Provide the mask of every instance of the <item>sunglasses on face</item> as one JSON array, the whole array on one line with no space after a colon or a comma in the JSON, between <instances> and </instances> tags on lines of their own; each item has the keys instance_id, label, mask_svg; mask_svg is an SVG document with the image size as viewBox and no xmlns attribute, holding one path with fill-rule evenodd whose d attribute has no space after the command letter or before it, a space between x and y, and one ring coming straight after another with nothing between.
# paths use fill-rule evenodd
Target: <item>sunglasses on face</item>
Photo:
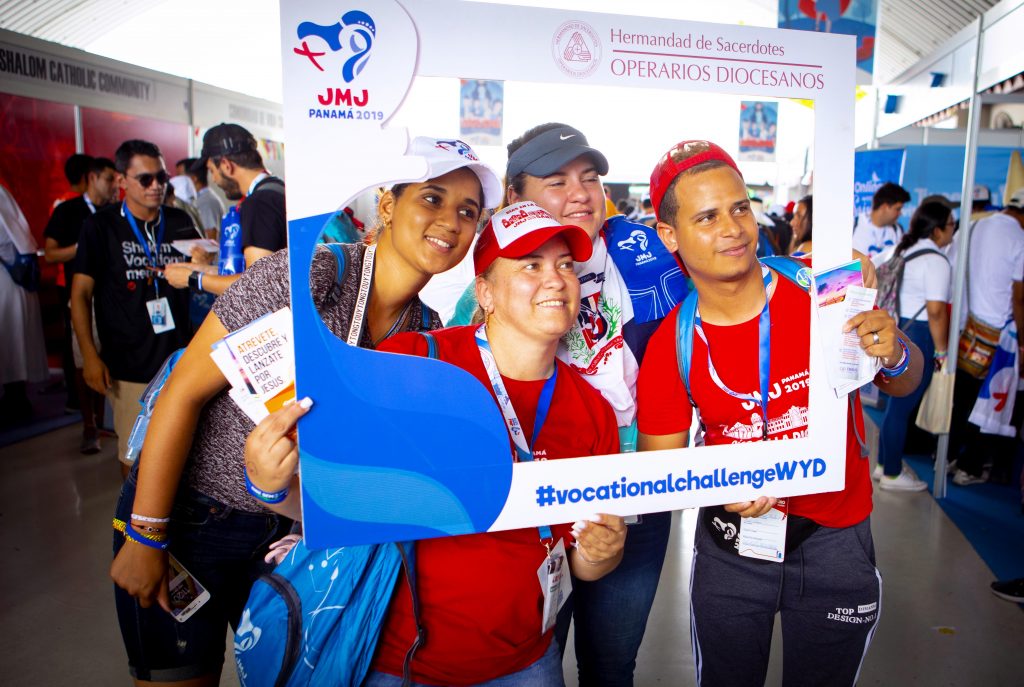
<instances>
[{"instance_id":1,"label":"sunglasses on face","mask_svg":"<svg viewBox=\"0 0 1024 687\"><path fill-rule=\"evenodd\" d=\"M165 186L168 182L170 177L164 169L154 174L152 173L144 173L133 176L127 175L131 178L137 181L141 187L146 188L150 187L155 180L159 186Z\"/></svg>"}]
</instances>

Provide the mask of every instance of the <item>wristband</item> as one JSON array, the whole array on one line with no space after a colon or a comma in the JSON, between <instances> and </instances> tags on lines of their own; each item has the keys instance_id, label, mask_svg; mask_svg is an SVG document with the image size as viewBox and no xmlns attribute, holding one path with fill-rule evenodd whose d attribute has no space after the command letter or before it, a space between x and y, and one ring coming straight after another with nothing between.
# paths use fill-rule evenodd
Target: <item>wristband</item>
<instances>
[{"instance_id":1,"label":"wristband","mask_svg":"<svg viewBox=\"0 0 1024 687\"><path fill-rule=\"evenodd\" d=\"M902 374L908 369L910 360L909 355L909 349L902 339L898 339L902 350L901 356L898 363L892 367L883 366L880 370L885 377L893 378Z\"/></svg>"},{"instance_id":2,"label":"wristband","mask_svg":"<svg viewBox=\"0 0 1024 687\"><path fill-rule=\"evenodd\" d=\"M245 483L247 491L255 498L267 504L276 504L284 501L288 494L289 490L287 487L281 490L274 492L268 492L261 489L253 484L246 469L245 474Z\"/></svg>"},{"instance_id":3,"label":"wristband","mask_svg":"<svg viewBox=\"0 0 1024 687\"><path fill-rule=\"evenodd\" d=\"M170 517L160 518L145 516L134 513L132 513L130 517L131 520L137 520L141 522L155 523L159 523L164 524L170 522Z\"/></svg>"},{"instance_id":4,"label":"wristband","mask_svg":"<svg viewBox=\"0 0 1024 687\"><path fill-rule=\"evenodd\" d=\"M205 292L203 286L203 279L204 273L199 271L197 280L198 284L198 291L202 293Z\"/></svg>"},{"instance_id":5,"label":"wristband","mask_svg":"<svg viewBox=\"0 0 1024 687\"><path fill-rule=\"evenodd\" d=\"M936 350L933 356L937 359L943 359L947 358L948 352L944 350L940 351Z\"/></svg>"},{"instance_id":6,"label":"wristband","mask_svg":"<svg viewBox=\"0 0 1024 687\"><path fill-rule=\"evenodd\" d=\"M148 538L137 532L130 526L126 526L124 532L126 539L141 544L150 548L161 550L167 550L169 545L169 540L165 539L162 541Z\"/></svg>"}]
</instances>

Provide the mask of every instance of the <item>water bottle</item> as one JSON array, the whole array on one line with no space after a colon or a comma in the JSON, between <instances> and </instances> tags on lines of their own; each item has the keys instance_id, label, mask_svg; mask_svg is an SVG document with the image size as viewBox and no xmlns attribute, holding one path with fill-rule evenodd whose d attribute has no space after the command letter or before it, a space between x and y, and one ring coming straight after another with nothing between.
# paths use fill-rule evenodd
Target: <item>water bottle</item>
<instances>
[{"instance_id":1,"label":"water bottle","mask_svg":"<svg viewBox=\"0 0 1024 687\"><path fill-rule=\"evenodd\" d=\"M245 262L243 252L239 210L237 205L233 205L228 211L221 223L220 238L220 253L218 270L220 275L231 275L243 273L245 266Z\"/></svg>"}]
</instances>

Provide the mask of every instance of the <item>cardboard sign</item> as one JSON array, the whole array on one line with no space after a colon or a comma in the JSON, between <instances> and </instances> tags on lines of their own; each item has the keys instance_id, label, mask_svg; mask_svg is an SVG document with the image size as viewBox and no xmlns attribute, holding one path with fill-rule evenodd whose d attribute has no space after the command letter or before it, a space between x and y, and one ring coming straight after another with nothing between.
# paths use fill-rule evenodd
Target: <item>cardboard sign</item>
<instances>
[{"instance_id":1,"label":"cardboard sign","mask_svg":"<svg viewBox=\"0 0 1024 687\"><path fill-rule=\"evenodd\" d=\"M437 133L388 127L416 77L445 77L661 89L799 99L815 100L815 202L816 224L815 267L849 261L852 228L854 40L846 36L442 0L345 0L281 4L287 161L289 236L297 394L314 398L315 406L299 425L305 533L312 548L422 538L576 521L595 512L630 514L738 501L764 494L787 496L843 489L847 399L837 399L826 384L810 384L809 435L797 440L512 464L501 414L484 386L467 373L440 361L384 354L349 346L329 332L316 312L309 288L310 262L319 233L330 215L363 190L392 182L424 180L425 161L405 154L410 137ZM699 134L683 129L665 132L660 153L679 140ZM820 345L812 345L811 377L824 377ZM658 92L637 90L645 109L655 106ZM573 123L572 110L561 119Z\"/></svg>"}]
</instances>

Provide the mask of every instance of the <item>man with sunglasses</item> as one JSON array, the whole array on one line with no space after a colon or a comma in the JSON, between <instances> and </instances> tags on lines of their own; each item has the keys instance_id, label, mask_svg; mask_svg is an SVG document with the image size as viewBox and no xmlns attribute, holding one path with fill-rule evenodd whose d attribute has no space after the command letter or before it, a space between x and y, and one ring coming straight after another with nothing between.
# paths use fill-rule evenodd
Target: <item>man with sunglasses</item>
<instances>
[{"instance_id":1,"label":"man with sunglasses","mask_svg":"<svg viewBox=\"0 0 1024 687\"><path fill-rule=\"evenodd\" d=\"M651 197L658 216L657 231L666 248L678 256L694 283L696 303L689 299L670 313L649 342L638 380L638 448L642 451L687 447L693 407L697 409L706 446L796 438L807 433L811 311L807 293L799 285L761 264L756 257L758 229L739 167L721 147L704 140L678 143L659 160L651 176ZM867 460L862 457L857 433L863 437L863 417L856 391L850 400L845 447L845 489L835 492L792 497L782 503L786 487L765 483L765 494L752 501L702 508L698 517L691 582L691 636L699 685L764 685L775 615L781 613L784 642L784 685L853 685L876 626L880 609L881 579L876 569L870 527L872 489ZM892 396L906 396L919 385L923 355L883 309L856 314L845 326L858 334L862 348L883 363L874 382ZM753 557L738 545L752 519L773 512L775 540L785 559ZM679 319L685 311L684 326L693 333L687 384L681 379L680 364L685 349ZM686 459L699 467L700 449Z\"/></svg>"},{"instance_id":2,"label":"man with sunglasses","mask_svg":"<svg viewBox=\"0 0 1024 687\"><path fill-rule=\"evenodd\" d=\"M187 344L193 333L189 317L189 292L170 288L162 276L163 266L186 259L170 245L176 240L196 238L193 224L186 212L161 206L169 178L159 147L144 140L128 140L116 150L115 163L125 195L125 202L108 205L85 220L79 239L71 298L72 320L82 353L85 382L96 391L107 395L114 410L114 427L118 437L118 457L125 475L129 466L123 462L129 435L139 408L138 400L150 380L171 353ZM94 340L92 322L94 311L100 342Z\"/></svg>"}]
</instances>

